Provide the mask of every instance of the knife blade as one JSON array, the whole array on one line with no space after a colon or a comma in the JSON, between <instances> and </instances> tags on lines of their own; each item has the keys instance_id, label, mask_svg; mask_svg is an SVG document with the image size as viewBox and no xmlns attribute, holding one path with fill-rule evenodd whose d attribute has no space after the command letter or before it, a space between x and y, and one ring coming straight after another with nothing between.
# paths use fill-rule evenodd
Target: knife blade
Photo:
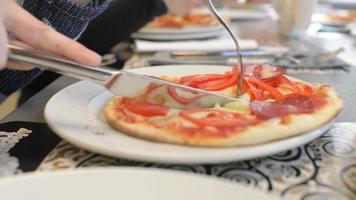
<instances>
[{"instance_id":1,"label":"knife blade","mask_svg":"<svg viewBox=\"0 0 356 200\"><path fill-rule=\"evenodd\" d=\"M213 106L216 104L223 104L234 101L239 101L238 99L197 89L183 85L170 82L160 79L156 77L139 74L123 70L111 70L104 68L96 68L83 65L58 57L53 56L43 52L22 47L15 45L9 44L8 47L10 51L9 56L9 63L25 64L77 78L96 82L105 86L109 91L115 95L133 97L149 85L154 84L161 86L171 87L175 89L177 94L188 93L194 94L194 96L200 96L203 100L198 103L188 104L182 107L206 107ZM175 107L175 105L166 105L171 107Z\"/></svg>"}]
</instances>

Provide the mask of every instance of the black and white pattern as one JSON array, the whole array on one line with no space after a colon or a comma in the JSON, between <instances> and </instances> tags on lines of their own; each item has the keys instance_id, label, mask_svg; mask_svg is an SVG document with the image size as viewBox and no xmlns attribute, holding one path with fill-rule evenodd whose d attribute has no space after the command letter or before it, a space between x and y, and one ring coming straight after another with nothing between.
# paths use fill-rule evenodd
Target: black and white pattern
<instances>
[{"instance_id":1,"label":"black and white pattern","mask_svg":"<svg viewBox=\"0 0 356 200\"><path fill-rule=\"evenodd\" d=\"M221 164L207 165L179 165L147 163L107 157L91 153L77 148L72 145L62 141L47 157L42 163L38 170L52 170L83 167L106 166L118 166L149 167L185 171L191 173L199 173L224 178L264 191L280 194L283 199L317 200L321 199L326 200L331 200L356 199L356 124L348 123L337 123L334 127L321 137L308 144L300 147L267 157L250 160Z\"/></svg>"}]
</instances>

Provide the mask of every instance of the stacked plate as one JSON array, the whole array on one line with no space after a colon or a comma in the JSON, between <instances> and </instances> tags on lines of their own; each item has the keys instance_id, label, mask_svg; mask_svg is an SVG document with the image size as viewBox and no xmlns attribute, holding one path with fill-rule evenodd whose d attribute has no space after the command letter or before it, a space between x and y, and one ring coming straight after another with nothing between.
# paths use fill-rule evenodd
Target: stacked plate
<instances>
[{"instance_id":1,"label":"stacked plate","mask_svg":"<svg viewBox=\"0 0 356 200\"><path fill-rule=\"evenodd\" d=\"M133 34L132 37L137 39L154 40L160 41L177 40L181 40L202 39L216 37L223 33L224 32L224 28L219 25L215 25L217 26L199 27L186 27L181 29L169 28L144 28Z\"/></svg>"}]
</instances>

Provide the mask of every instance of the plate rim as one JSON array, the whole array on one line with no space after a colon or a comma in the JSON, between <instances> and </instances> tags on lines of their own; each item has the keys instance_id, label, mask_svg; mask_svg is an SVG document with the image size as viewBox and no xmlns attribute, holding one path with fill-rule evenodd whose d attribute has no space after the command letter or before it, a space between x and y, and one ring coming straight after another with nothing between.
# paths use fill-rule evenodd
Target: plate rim
<instances>
[{"instance_id":1,"label":"plate rim","mask_svg":"<svg viewBox=\"0 0 356 200\"><path fill-rule=\"evenodd\" d=\"M200 29L197 28L193 29L177 29L179 30L169 29L158 30L152 29L141 29L130 36L134 38L135 39L147 40L162 41L168 41L187 40L191 40L202 39L218 37L220 35L224 33L224 28L221 26L215 26L210 28ZM189 30L193 30L194 31L189 31Z\"/></svg>"},{"instance_id":2,"label":"plate rim","mask_svg":"<svg viewBox=\"0 0 356 200\"><path fill-rule=\"evenodd\" d=\"M238 189L240 191L247 191L269 199L273 199L278 198L278 194L259 190L258 189L249 187L229 179L224 178L200 173L193 173L171 169L163 168L150 168L139 166L135 167L129 166L122 166L118 167L110 166L108 167L80 168L73 170L44 171L35 171L23 174L16 175L12 176L8 176L1 178L0 182L0 186L14 185L20 182L25 182L33 180L52 180L59 177L63 177L67 180L71 180L71 177L76 176L80 176L80 178L86 177L87 178L95 178L98 174L107 176L111 174L116 176L114 177L128 173L140 173L148 175L146 176L165 177L161 179L163 180L166 178L171 179L179 177L183 179L188 180L194 179L199 182L207 182L206 186L212 184L219 186L219 188L223 188L224 186L228 186L234 189ZM165 181L160 181L157 185L163 184Z\"/></svg>"},{"instance_id":3,"label":"plate rim","mask_svg":"<svg viewBox=\"0 0 356 200\"><path fill-rule=\"evenodd\" d=\"M171 34L175 35L188 34L201 33L205 33L215 31L220 31L225 29L220 25L218 24L213 26L197 27L186 27L181 29L167 28L150 28L144 27L137 31L137 33L148 34L155 34L160 35Z\"/></svg>"},{"instance_id":4,"label":"plate rim","mask_svg":"<svg viewBox=\"0 0 356 200\"><path fill-rule=\"evenodd\" d=\"M177 148L188 149L201 150L205 151L205 149L219 151L223 152L219 154L229 154L229 158L225 157L217 157L216 154L214 159L209 158L207 157L198 159L194 156L190 158L184 157L169 158L169 157L160 155L155 155L148 157L144 154L138 155L131 152L119 152L109 148L97 146L97 145L75 139L69 135L71 134L64 133L49 120L48 111L52 101L67 90L81 84L95 84L87 81L79 81L61 90L52 97L50 98L45 107L44 115L48 126L59 136L66 141L79 147L97 153L114 157L149 162L179 164L203 164L224 163L234 161L251 159L271 155L303 145L319 137L328 131L332 126L335 120L332 120L328 123L316 129L287 138L256 145L237 147L223 147L219 148L199 147L194 147L174 144L158 143L158 145L166 145L173 146ZM257 151L253 149L263 149L265 148L270 149L262 151L258 155L250 156L239 156L231 158L232 155L240 152L237 151ZM150 67L157 70L161 67L165 68L170 67L186 67L199 66L222 67L222 66L202 65L172 65L168 66L160 66ZM288 144L289 148L277 149L275 148L271 150L271 146L278 145L284 145ZM131 71L139 71L141 70L146 71L148 67L144 67L146 68L131 69ZM132 137L130 139L142 141L143 139ZM102 91L98 92L97 95L101 94L106 91L102 87ZM157 144L157 143L150 141L145 141L147 142ZM228 66L224 66L227 70ZM119 132L118 132L118 134L124 134Z\"/></svg>"}]
</instances>

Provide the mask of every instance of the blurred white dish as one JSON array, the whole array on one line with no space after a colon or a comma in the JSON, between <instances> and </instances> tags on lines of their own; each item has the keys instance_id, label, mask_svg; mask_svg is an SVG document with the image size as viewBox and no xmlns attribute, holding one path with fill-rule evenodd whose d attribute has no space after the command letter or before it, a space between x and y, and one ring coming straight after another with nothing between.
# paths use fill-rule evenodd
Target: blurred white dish
<instances>
[{"instance_id":1,"label":"blurred white dish","mask_svg":"<svg viewBox=\"0 0 356 200\"><path fill-rule=\"evenodd\" d=\"M220 38L205 40L200 40L178 41L156 42L152 41L138 40L135 41L136 47L136 51L143 53L149 52L168 51L230 51L234 51L236 48L232 39L228 37L226 38ZM247 39L240 39L239 43L242 50L253 50L258 48L258 44L255 40Z\"/></svg>"},{"instance_id":2,"label":"blurred white dish","mask_svg":"<svg viewBox=\"0 0 356 200\"><path fill-rule=\"evenodd\" d=\"M220 35L225 31L223 27L219 25L215 25L217 26L197 27L189 27L180 29L168 28L144 28L140 30L136 33L132 34L132 37L136 39L154 40L159 41L166 41L173 40L171 41L181 40L202 39L216 37Z\"/></svg>"},{"instance_id":3,"label":"blurred white dish","mask_svg":"<svg viewBox=\"0 0 356 200\"><path fill-rule=\"evenodd\" d=\"M351 35L356 36L356 26L352 28L354 29L351 30Z\"/></svg>"},{"instance_id":4,"label":"blurred white dish","mask_svg":"<svg viewBox=\"0 0 356 200\"><path fill-rule=\"evenodd\" d=\"M106 200L126 199L127 200L172 200L193 199L216 200L220 199L229 200L253 200L258 199L271 200L278 199L278 197L266 194L225 180L194 174L190 174L176 171L162 170L143 168L126 168L101 168L70 171L36 173L28 175L22 175L15 177L5 178L0 181L0 198L6 200L60 200L73 199L97 200L101 199Z\"/></svg>"},{"instance_id":5,"label":"blurred white dish","mask_svg":"<svg viewBox=\"0 0 356 200\"><path fill-rule=\"evenodd\" d=\"M229 18L232 20L256 20L263 19L267 18L271 16L271 14L265 10L261 9L235 9L225 8L219 10L221 15L225 17Z\"/></svg>"}]
</instances>

